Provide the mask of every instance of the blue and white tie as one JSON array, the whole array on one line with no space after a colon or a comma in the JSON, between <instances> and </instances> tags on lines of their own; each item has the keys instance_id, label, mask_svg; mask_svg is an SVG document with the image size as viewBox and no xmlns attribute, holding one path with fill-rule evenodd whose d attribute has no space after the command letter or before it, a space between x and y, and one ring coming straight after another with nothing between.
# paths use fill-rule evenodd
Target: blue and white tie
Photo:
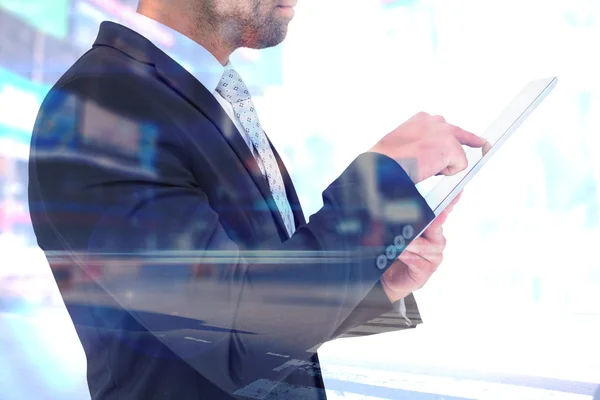
<instances>
[{"instance_id":1,"label":"blue and white tie","mask_svg":"<svg viewBox=\"0 0 600 400\"><path fill-rule=\"evenodd\" d=\"M283 179L274 154L270 146L266 136L261 126L254 106L247 88L240 76L234 69L227 69L222 77L216 90L222 97L232 104L236 116L245 130L256 151L253 153L263 174L266 177L273 197L284 222L287 231L290 237L295 230L294 218L286 193Z\"/></svg>"}]
</instances>

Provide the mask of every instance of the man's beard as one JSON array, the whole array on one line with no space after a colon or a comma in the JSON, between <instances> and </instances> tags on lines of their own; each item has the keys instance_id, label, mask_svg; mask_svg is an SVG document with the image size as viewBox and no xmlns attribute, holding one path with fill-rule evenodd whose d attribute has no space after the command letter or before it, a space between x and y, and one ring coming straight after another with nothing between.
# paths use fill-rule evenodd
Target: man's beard
<instances>
[{"instance_id":1,"label":"man's beard","mask_svg":"<svg viewBox=\"0 0 600 400\"><path fill-rule=\"evenodd\" d=\"M262 49L275 46L279 44L285 39L287 31L287 23L282 21L278 21L273 14L267 16L263 16L263 21L258 23L259 19L255 19L242 27L241 38L239 45L241 47L248 47L256 49Z\"/></svg>"},{"instance_id":2,"label":"man's beard","mask_svg":"<svg viewBox=\"0 0 600 400\"><path fill-rule=\"evenodd\" d=\"M259 28L262 33L259 43L259 48L266 48L275 46L283 42L287 34L288 24L289 21L284 21L276 18L276 16L272 13L268 16L268 20Z\"/></svg>"},{"instance_id":3,"label":"man's beard","mask_svg":"<svg viewBox=\"0 0 600 400\"><path fill-rule=\"evenodd\" d=\"M218 32L218 36L228 41L236 48L245 47L257 49L262 49L275 46L279 44L285 39L287 32L287 25L288 21L278 20L273 9L266 11L264 6L262 0L255 0L252 8L253 12L249 15L241 11L237 10L227 15L218 15L215 11L213 0L202 1L204 6L202 11L206 18L213 32Z\"/></svg>"}]
</instances>

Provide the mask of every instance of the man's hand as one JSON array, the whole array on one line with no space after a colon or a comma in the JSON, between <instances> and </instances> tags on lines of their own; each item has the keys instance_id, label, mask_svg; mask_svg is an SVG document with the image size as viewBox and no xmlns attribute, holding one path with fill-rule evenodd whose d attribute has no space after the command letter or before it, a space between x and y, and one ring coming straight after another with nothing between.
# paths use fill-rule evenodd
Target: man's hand
<instances>
[{"instance_id":1,"label":"man's hand","mask_svg":"<svg viewBox=\"0 0 600 400\"><path fill-rule=\"evenodd\" d=\"M433 116L422 112L417 114L388 134L372 147L370 151L383 154L397 161L414 183L418 183L437 174L446 175L453 175L465 169L468 165L466 155L462 145L466 145L470 147L481 148L487 142L481 137L450 124L441 116Z\"/></svg>"},{"instance_id":2,"label":"man's hand","mask_svg":"<svg viewBox=\"0 0 600 400\"><path fill-rule=\"evenodd\" d=\"M381 281L385 292L389 299L393 303L407 296L415 290L419 289L426 283L442 262L444 248L445 250L446 240L443 234L443 225L454 206L460 198L462 191L453 201L429 226L420 237L414 239L398 258L384 274Z\"/></svg>"}]
</instances>

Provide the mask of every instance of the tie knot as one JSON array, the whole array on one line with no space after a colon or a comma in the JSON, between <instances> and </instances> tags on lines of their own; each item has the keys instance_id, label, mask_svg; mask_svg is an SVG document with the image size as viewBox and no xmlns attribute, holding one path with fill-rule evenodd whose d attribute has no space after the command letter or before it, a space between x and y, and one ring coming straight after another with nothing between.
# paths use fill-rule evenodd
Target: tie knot
<instances>
[{"instance_id":1,"label":"tie knot","mask_svg":"<svg viewBox=\"0 0 600 400\"><path fill-rule=\"evenodd\" d=\"M240 76L234 69L226 69L217 87L216 91L224 98L231 103L235 103L247 100L251 98L248 89Z\"/></svg>"}]
</instances>

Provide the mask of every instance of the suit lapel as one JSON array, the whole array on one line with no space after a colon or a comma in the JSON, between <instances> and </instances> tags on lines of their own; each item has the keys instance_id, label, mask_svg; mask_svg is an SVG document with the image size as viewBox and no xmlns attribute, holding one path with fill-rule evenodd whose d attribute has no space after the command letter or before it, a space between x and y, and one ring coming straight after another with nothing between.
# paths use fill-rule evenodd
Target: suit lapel
<instances>
[{"instance_id":1,"label":"suit lapel","mask_svg":"<svg viewBox=\"0 0 600 400\"><path fill-rule=\"evenodd\" d=\"M275 203L267 181L263 175L251 151L229 116L210 92L190 74L177 64L170 66L175 63L169 58L168 62L156 63L156 70L167 83L190 102L212 122L223 135L250 175L266 201L281 233L287 237L287 233L283 219ZM172 70L182 69L176 73Z\"/></svg>"},{"instance_id":2,"label":"suit lapel","mask_svg":"<svg viewBox=\"0 0 600 400\"><path fill-rule=\"evenodd\" d=\"M283 220L278 210L265 177L262 174L255 159L243 138L223 108L214 97L194 76L156 47L148 40L134 31L120 25L110 22L102 22L99 34L94 46L103 45L114 47L144 63L153 64L159 77L209 119L222 134L245 168L252 178L267 203L280 232L284 237L288 237ZM289 182L289 176L286 172L285 182ZM278 163L283 164L277 155Z\"/></svg>"}]
</instances>

